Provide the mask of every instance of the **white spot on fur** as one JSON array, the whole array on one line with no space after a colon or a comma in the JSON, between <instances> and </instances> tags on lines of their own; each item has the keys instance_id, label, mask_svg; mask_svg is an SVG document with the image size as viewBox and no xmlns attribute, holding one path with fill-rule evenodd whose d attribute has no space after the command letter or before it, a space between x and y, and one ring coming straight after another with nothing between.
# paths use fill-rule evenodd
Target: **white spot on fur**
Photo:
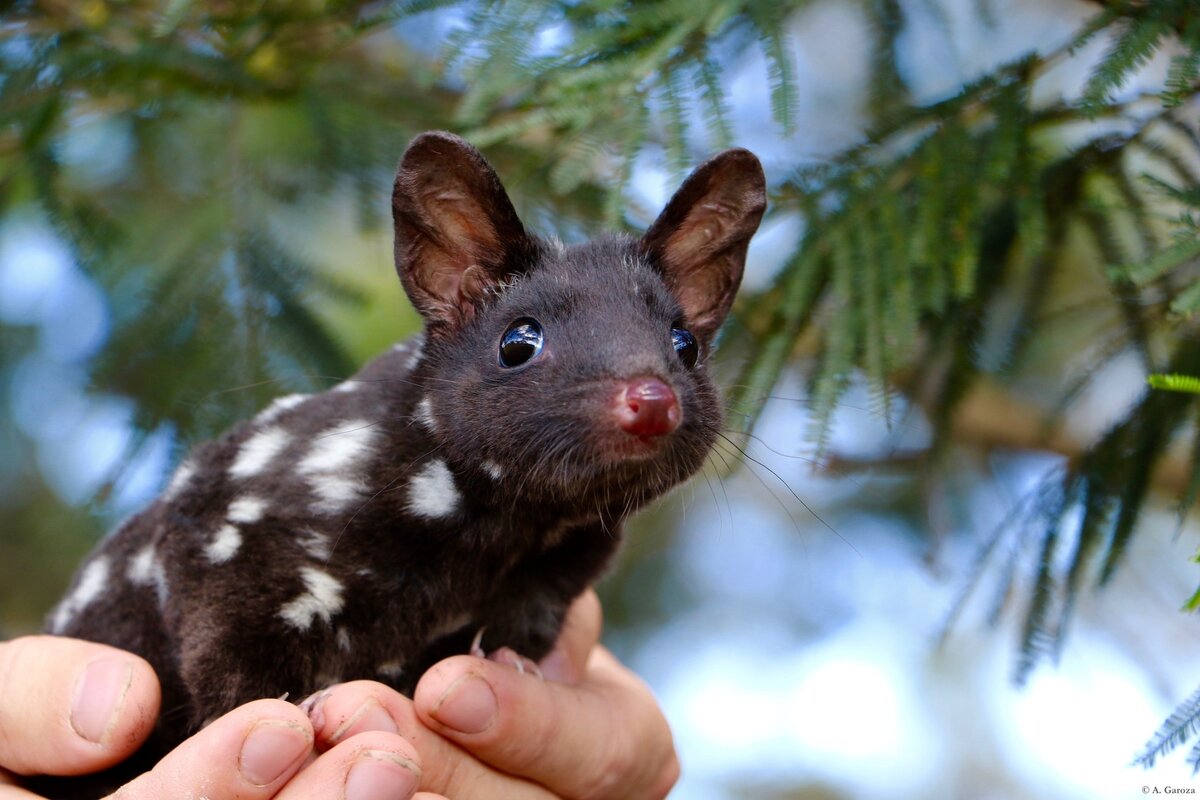
<instances>
[{"instance_id":1,"label":"white spot on fur","mask_svg":"<svg viewBox=\"0 0 1200 800\"><path fill-rule=\"evenodd\" d=\"M349 379L336 385L332 390L336 392L351 392L356 390L359 386L359 382L353 379Z\"/></svg>"},{"instance_id":2,"label":"white spot on fur","mask_svg":"<svg viewBox=\"0 0 1200 800\"><path fill-rule=\"evenodd\" d=\"M188 485L195 474L196 470L194 463L189 460L185 460L175 472L163 493L161 494L160 499L167 501L171 500L176 496Z\"/></svg>"},{"instance_id":3,"label":"white spot on fur","mask_svg":"<svg viewBox=\"0 0 1200 800\"><path fill-rule=\"evenodd\" d=\"M377 665L376 669L376 673L381 676L386 678L393 679L399 678L404 672L403 663L396 661L386 661Z\"/></svg>"},{"instance_id":4,"label":"white spot on fur","mask_svg":"<svg viewBox=\"0 0 1200 800\"><path fill-rule=\"evenodd\" d=\"M365 487L362 481L356 478L330 475L321 475L312 479L314 493L316 497L313 506L315 511L333 514L341 511L362 498L365 492Z\"/></svg>"},{"instance_id":5,"label":"white spot on fur","mask_svg":"<svg viewBox=\"0 0 1200 800\"><path fill-rule=\"evenodd\" d=\"M433 414L432 404L430 398L426 395L417 405L414 411L414 415L417 421L421 423L426 429L432 432L436 432L436 421Z\"/></svg>"},{"instance_id":6,"label":"white spot on fur","mask_svg":"<svg viewBox=\"0 0 1200 800\"><path fill-rule=\"evenodd\" d=\"M297 537L297 543L305 553L315 560L328 561L330 556L329 541L327 536L318 532L306 529L300 532Z\"/></svg>"},{"instance_id":7,"label":"white spot on fur","mask_svg":"<svg viewBox=\"0 0 1200 800\"><path fill-rule=\"evenodd\" d=\"M336 425L318 434L312 446L297 467L297 471L304 475L313 475L321 473L341 473L345 470L357 465L371 454L370 446L375 436L373 424L369 420L355 419Z\"/></svg>"},{"instance_id":8,"label":"white spot on fur","mask_svg":"<svg viewBox=\"0 0 1200 800\"><path fill-rule=\"evenodd\" d=\"M244 442L229 470L230 475L235 478L247 478L262 472L278 454L284 450L291 440L291 436L279 427L271 427L255 433Z\"/></svg>"},{"instance_id":9,"label":"white spot on fur","mask_svg":"<svg viewBox=\"0 0 1200 800\"><path fill-rule=\"evenodd\" d=\"M412 350L404 366L406 372L410 371L415 367L422 357L425 340L423 335L418 335L410 340L412 346Z\"/></svg>"},{"instance_id":10,"label":"white spot on fur","mask_svg":"<svg viewBox=\"0 0 1200 800\"><path fill-rule=\"evenodd\" d=\"M275 399L267 408L256 417L256 422L264 424L275 419L287 411L303 403L309 396L302 394L292 394Z\"/></svg>"},{"instance_id":11,"label":"white spot on fur","mask_svg":"<svg viewBox=\"0 0 1200 800\"><path fill-rule=\"evenodd\" d=\"M130 582L137 586L153 585L161 607L166 604L168 593L165 571L162 562L158 559L154 545L148 545L136 553L131 559L126 570L126 575Z\"/></svg>"},{"instance_id":12,"label":"white spot on fur","mask_svg":"<svg viewBox=\"0 0 1200 800\"><path fill-rule=\"evenodd\" d=\"M349 631L344 627L340 627L337 632L337 643L340 650L345 653L350 653L352 649L352 645Z\"/></svg>"},{"instance_id":13,"label":"white spot on fur","mask_svg":"<svg viewBox=\"0 0 1200 800\"><path fill-rule=\"evenodd\" d=\"M411 479L408 492L408 509L418 516L435 518L448 516L456 511L461 500L461 496L456 486L453 475L444 461L439 458L431 461Z\"/></svg>"},{"instance_id":14,"label":"white spot on fur","mask_svg":"<svg viewBox=\"0 0 1200 800\"><path fill-rule=\"evenodd\" d=\"M242 543L242 536L239 530L235 526L227 524L221 527L208 545L204 549L205 554L211 563L216 564L227 562L236 555Z\"/></svg>"},{"instance_id":15,"label":"white spot on fur","mask_svg":"<svg viewBox=\"0 0 1200 800\"><path fill-rule=\"evenodd\" d=\"M61 633L74 616L93 602L106 587L109 575L109 560L107 556L99 556L85 566L73 590L60 604L56 610L52 622L52 631Z\"/></svg>"},{"instance_id":16,"label":"white spot on fur","mask_svg":"<svg viewBox=\"0 0 1200 800\"><path fill-rule=\"evenodd\" d=\"M155 549L154 545L148 545L140 550L131 558L126 571L127 578L135 585L148 585L152 582L155 562Z\"/></svg>"},{"instance_id":17,"label":"white spot on fur","mask_svg":"<svg viewBox=\"0 0 1200 800\"><path fill-rule=\"evenodd\" d=\"M487 460L481 463L482 469L494 480L500 480L503 475L503 471L499 464L491 460Z\"/></svg>"},{"instance_id":18,"label":"white spot on fur","mask_svg":"<svg viewBox=\"0 0 1200 800\"><path fill-rule=\"evenodd\" d=\"M338 424L318 435L309 451L297 466L297 472L308 477L316 496L315 507L320 512L335 513L361 498L365 487L363 481L352 472L366 462L373 453L372 445L376 435L372 422L364 419L357 419Z\"/></svg>"},{"instance_id":19,"label":"white spot on fur","mask_svg":"<svg viewBox=\"0 0 1200 800\"><path fill-rule=\"evenodd\" d=\"M254 523L261 519L268 505L267 501L259 497L247 495L236 499L230 503L227 515L228 521L236 523Z\"/></svg>"},{"instance_id":20,"label":"white spot on fur","mask_svg":"<svg viewBox=\"0 0 1200 800\"><path fill-rule=\"evenodd\" d=\"M303 631L310 627L315 619L319 618L328 624L334 615L343 607L343 585L326 572L310 567L300 567L300 576L306 591L280 609L279 616L293 626Z\"/></svg>"}]
</instances>

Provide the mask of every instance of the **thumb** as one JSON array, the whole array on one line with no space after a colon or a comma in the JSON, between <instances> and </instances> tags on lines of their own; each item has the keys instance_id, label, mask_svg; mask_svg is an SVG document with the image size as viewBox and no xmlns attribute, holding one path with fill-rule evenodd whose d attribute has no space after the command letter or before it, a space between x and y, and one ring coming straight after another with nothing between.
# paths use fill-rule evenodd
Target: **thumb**
<instances>
[{"instance_id":1,"label":"thumb","mask_svg":"<svg viewBox=\"0 0 1200 800\"><path fill-rule=\"evenodd\" d=\"M0 643L0 767L18 774L77 775L107 768L131 755L151 732L160 710L160 687L151 665L135 655L105 645L54 636L33 636Z\"/></svg>"}]
</instances>

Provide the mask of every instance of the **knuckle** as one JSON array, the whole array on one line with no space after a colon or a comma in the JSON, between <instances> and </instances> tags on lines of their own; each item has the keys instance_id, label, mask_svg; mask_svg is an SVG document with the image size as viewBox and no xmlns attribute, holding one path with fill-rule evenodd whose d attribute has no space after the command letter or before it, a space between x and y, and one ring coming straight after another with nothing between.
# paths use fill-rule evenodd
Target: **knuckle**
<instances>
[{"instance_id":1,"label":"knuckle","mask_svg":"<svg viewBox=\"0 0 1200 800\"><path fill-rule=\"evenodd\" d=\"M494 746L505 751L506 759L519 769L528 769L553 759L562 739L552 715L538 715L522 721L520 731L509 731L495 730Z\"/></svg>"},{"instance_id":2,"label":"knuckle","mask_svg":"<svg viewBox=\"0 0 1200 800\"><path fill-rule=\"evenodd\" d=\"M638 758L633 746L631 736L616 735L607 738L604 743L597 751L591 766L592 777L589 790L584 796L584 800L616 800L620 798L628 798L630 786L634 783L638 765Z\"/></svg>"},{"instance_id":3,"label":"knuckle","mask_svg":"<svg viewBox=\"0 0 1200 800\"><path fill-rule=\"evenodd\" d=\"M25 727L17 718L15 710L21 708L22 697L28 694L28 689L24 686L27 677L23 672L24 663L30 656L29 650L34 647L35 637L21 637L0 645L0 748L6 751L11 747L21 743L20 731Z\"/></svg>"},{"instance_id":4,"label":"knuckle","mask_svg":"<svg viewBox=\"0 0 1200 800\"><path fill-rule=\"evenodd\" d=\"M662 800L666 798L679 779L681 772L681 767L676 752L672 749L668 757L662 764L657 775L650 785L646 796L647 800Z\"/></svg>"},{"instance_id":5,"label":"knuckle","mask_svg":"<svg viewBox=\"0 0 1200 800\"><path fill-rule=\"evenodd\" d=\"M604 748L599 751L591 790L587 795L587 800L660 800L666 797L679 778L680 766L670 729L664 717L654 707L655 713L645 714L632 726L613 726L611 730L621 732L606 739Z\"/></svg>"},{"instance_id":6,"label":"knuckle","mask_svg":"<svg viewBox=\"0 0 1200 800\"><path fill-rule=\"evenodd\" d=\"M451 758L437 761L430 769L425 769L422 774L421 789L440 793L450 797L468 797L475 789L479 778L468 766L468 760L459 758Z\"/></svg>"}]
</instances>

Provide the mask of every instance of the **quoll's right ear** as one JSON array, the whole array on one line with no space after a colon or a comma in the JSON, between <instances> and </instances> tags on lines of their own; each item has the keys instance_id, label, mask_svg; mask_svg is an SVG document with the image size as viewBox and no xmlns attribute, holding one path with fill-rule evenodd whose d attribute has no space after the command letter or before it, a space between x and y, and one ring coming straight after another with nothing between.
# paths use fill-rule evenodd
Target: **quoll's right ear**
<instances>
[{"instance_id":1,"label":"quoll's right ear","mask_svg":"<svg viewBox=\"0 0 1200 800\"><path fill-rule=\"evenodd\" d=\"M432 336L461 327L470 318L486 291L513 275L526 271L538 255L538 244L527 234L494 170L474 146L447 132L429 132L416 137L403 155L395 179L392 202L394 225L396 267L406 292L427 323Z\"/></svg>"}]
</instances>

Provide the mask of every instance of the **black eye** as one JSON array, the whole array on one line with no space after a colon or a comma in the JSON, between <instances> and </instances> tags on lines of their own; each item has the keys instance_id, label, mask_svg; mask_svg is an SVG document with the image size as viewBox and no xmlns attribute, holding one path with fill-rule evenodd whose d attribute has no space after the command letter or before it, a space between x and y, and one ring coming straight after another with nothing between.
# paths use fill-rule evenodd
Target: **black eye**
<instances>
[{"instance_id":1,"label":"black eye","mask_svg":"<svg viewBox=\"0 0 1200 800\"><path fill-rule=\"evenodd\" d=\"M510 368L526 363L541 351L543 343L543 334L540 324L535 320L528 318L523 318L515 321L508 327L501 339L499 350L499 361L502 366Z\"/></svg>"},{"instance_id":2,"label":"black eye","mask_svg":"<svg viewBox=\"0 0 1200 800\"><path fill-rule=\"evenodd\" d=\"M698 357L698 345L693 335L685 329L679 328L672 328L671 333L673 346L682 363L689 369L695 367Z\"/></svg>"}]
</instances>

